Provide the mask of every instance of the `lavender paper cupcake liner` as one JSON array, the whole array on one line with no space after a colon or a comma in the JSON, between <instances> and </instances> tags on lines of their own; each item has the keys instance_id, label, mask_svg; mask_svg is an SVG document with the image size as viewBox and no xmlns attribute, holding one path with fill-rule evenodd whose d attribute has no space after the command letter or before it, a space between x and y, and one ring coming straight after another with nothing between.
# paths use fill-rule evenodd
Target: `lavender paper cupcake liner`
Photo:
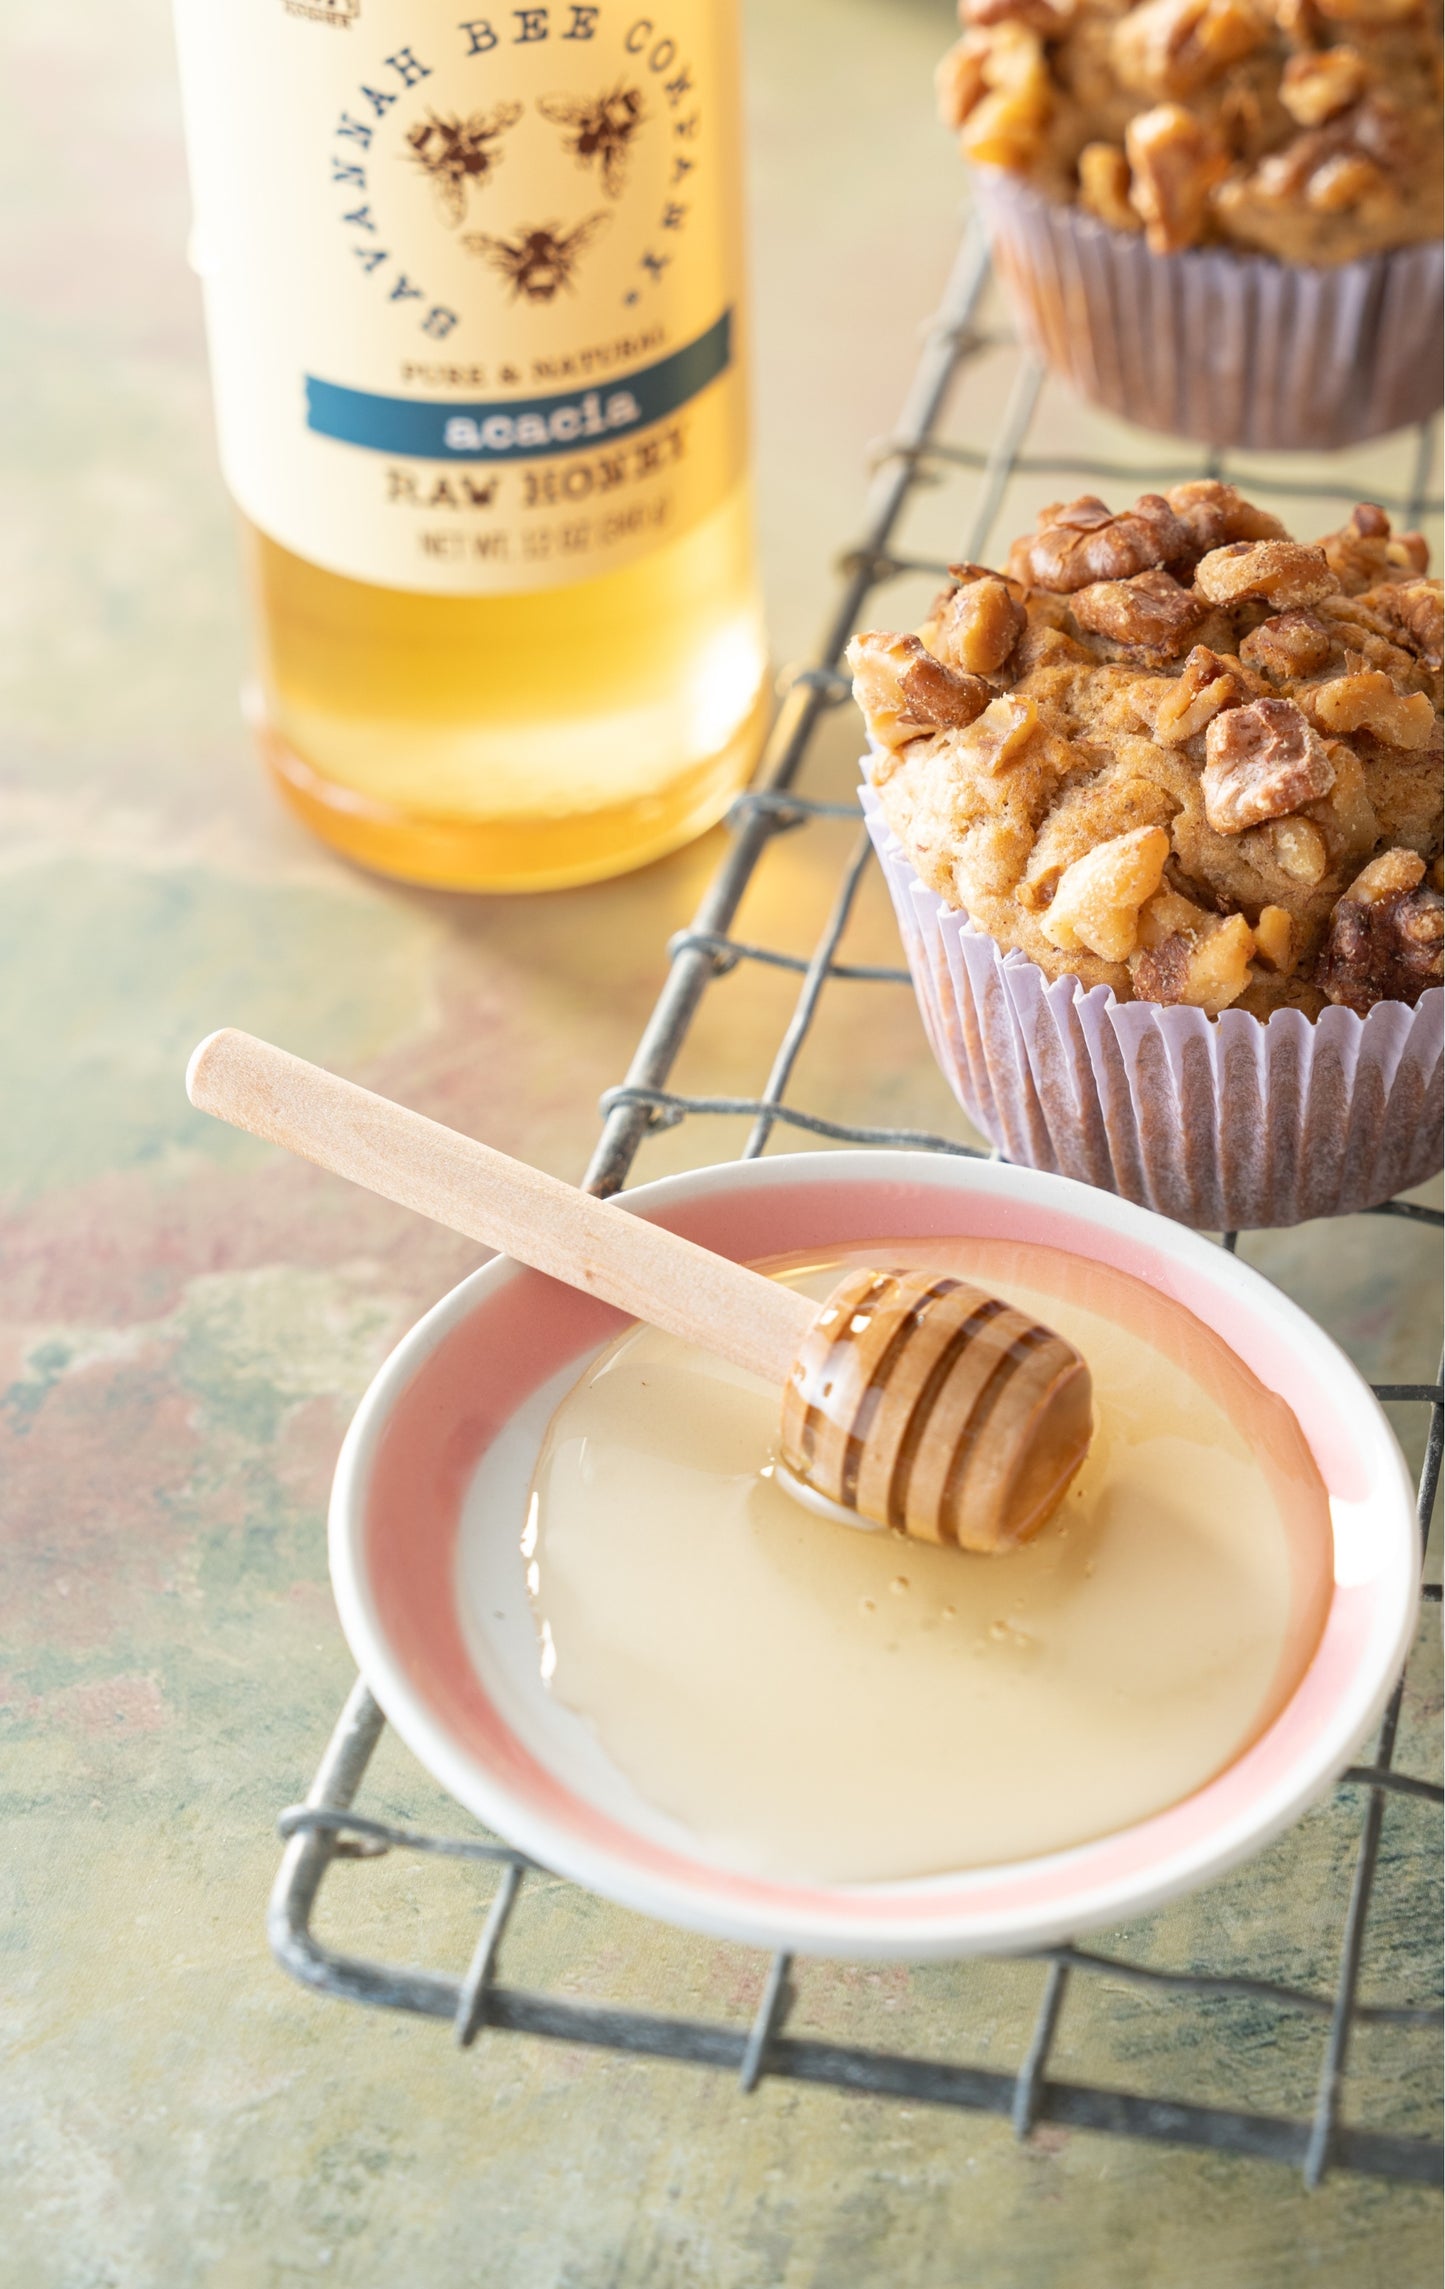
<instances>
[{"instance_id":1,"label":"lavender paper cupcake liner","mask_svg":"<svg viewBox=\"0 0 1445 2289\"><path fill-rule=\"evenodd\" d=\"M1296 1010L1278 1010L1267 1022L1235 1010L1212 1020L1195 1008L1119 1002L1110 988L1051 978L1019 951L1006 951L920 881L870 786L861 795L868 827L889 887L925 1025L936 1059L969 1118L1010 1161L1084 1181L1200 1229L1262 1228L1368 1208L1428 1179L1442 1166L1442 991L1432 988L1414 1009L1397 1002L1379 1004L1364 1018L1337 1006L1312 1021Z\"/></svg>"},{"instance_id":2,"label":"lavender paper cupcake liner","mask_svg":"<svg viewBox=\"0 0 1445 2289\"><path fill-rule=\"evenodd\" d=\"M1309 267L1219 247L1158 256L1139 235L1110 228L1078 208L1056 202L1001 169L975 168L971 175L996 262L1026 341L1085 397L1131 422L1212 445L1260 450L1333 450L1427 419L1445 399L1445 251L1439 241L1407 246L1334 267Z\"/></svg>"}]
</instances>

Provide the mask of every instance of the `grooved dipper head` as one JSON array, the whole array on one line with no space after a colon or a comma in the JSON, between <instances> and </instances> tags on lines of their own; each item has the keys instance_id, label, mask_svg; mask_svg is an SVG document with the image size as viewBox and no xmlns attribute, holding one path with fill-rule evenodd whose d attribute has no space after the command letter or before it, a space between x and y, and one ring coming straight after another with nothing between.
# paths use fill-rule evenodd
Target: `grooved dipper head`
<instances>
[{"instance_id":1,"label":"grooved dipper head","mask_svg":"<svg viewBox=\"0 0 1445 2289\"><path fill-rule=\"evenodd\" d=\"M873 1521L928 1541L980 1552L999 1552L1030 1538L1050 1517L1086 1456L1091 1432L1091 1380L1086 1363L1070 1343L1023 1312L951 1276L918 1271L850 1272L823 1305L783 1391L782 1461L789 1472L811 1490Z\"/></svg>"}]
</instances>

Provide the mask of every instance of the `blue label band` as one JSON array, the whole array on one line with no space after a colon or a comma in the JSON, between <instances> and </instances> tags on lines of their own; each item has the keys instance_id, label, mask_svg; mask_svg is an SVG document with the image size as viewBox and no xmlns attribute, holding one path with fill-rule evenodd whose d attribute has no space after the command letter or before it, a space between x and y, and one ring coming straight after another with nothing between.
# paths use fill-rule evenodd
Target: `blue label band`
<instances>
[{"instance_id":1,"label":"blue label band","mask_svg":"<svg viewBox=\"0 0 1445 2289\"><path fill-rule=\"evenodd\" d=\"M727 369L731 358L731 311L691 343L614 384L531 400L466 403L394 398L306 377L307 427L317 434L369 450L435 461L519 461L565 454L627 436L674 413Z\"/></svg>"}]
</instances>

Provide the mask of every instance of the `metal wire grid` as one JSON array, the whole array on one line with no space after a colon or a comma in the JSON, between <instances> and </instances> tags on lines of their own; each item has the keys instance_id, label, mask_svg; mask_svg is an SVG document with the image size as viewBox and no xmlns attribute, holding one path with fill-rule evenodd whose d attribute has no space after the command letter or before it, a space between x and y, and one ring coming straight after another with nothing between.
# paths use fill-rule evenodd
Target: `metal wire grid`
<instances>
[{"instance_id":1,"label":"metal wire grid","mask_svg":"<svg viewBox=\"0 0 1445 2289\"><path fill-rule=\"evenodd\" d=\"M796 1994L786 1953L771 1959L751 2027L728 2026L573 2001L506 1985L499 1976L499 1951L533 1865L523 1855L483 1838L437 1836L368 1817L351 1809L386 1720L361 1679L351 1691L305 1803L281 1815L286 1847L269 1906L268 1933L278 1961L305 1985L336 1998L448 2020L461 2046L496 2029L731 2070L748 2093L766 2076L1007 2116L1021 2139L1043 2122L1276 2160L1300 2169L1312 2187L1332 2168L1427 2184L1439 2178L1443 2149L1434 2141L1356 2127L1340 2120L1351 2033L1359 2026L1438 2026L1439 2007L1410 2003L1363 2005L1357 1999L1387 1796L1441 1806L1440 1786L1392 1769L1404 1683L1386 1709L1372 1763L1350 1769L1339 1785L1366 1798L1333 1995L1262 1978L1170 1971L1068 1945L1038 1952L1045 1978L1030 2041L1015 2073L790 2036L785 2025ZM757 785L732 808L730 846L690 927L672 940L669 974L623 1083L603 1098L604 1129L585 1181L602 1196L619 1190L647 1133L700 1114L745 1115L752 1123L742 1157L758 1156L779 1124L834 1141L974 1153L954 1137L828 1121L786 1101L790 1079L826 987L909 983L905 968L841 962L837 952L870 856L865 836L854 846L817 945L807 958L733 937L730 924L772 840L826 818L857 818L854 806L805 798L793 789L821 719L849 690L837 664L870 590L905 572L945 573L946 565L895 551L894 534L921 471L944 462L980 472L979 496L962 555L981 560L1011 475L1024 472L1098 481L1138 479L1137 470L1025 450L1043 375L1023 361L994 446L983 454L935 434L958 369L990 342L977 321L989 271L982 244L967 239L925 346L894 437L880 452L861 542L842 561L842 592L814 663L789 676ZM1326 2022L1315 2109L1308 2120L1171 2100L1050 2077L1049 2057L1070 1983L1084 1974L1182 1996L1233 1998ZM463 1978L376 1963L328 1949L310 1930L318 1893L333 1859L371 1857L395 1848L495 1865L500 1877ZM708 985L744 962L798 973L798 996L760 1098L684 1095L666 1084ZM1445 1395L1441 1383L1375 1385L1379 1398L1429 1408L1430 1424L1418 1495L1423 1552L1440 1473ZM1434 441L1421 431L1408 495L1384 503L1414 525L1424 511ZM1354 498L1351 489L1269 475L1270 491ZM1438 1212L1398 1201L1377 1212L1440 1228ZM1201 473L1197 464L1149 471L1154 484Z\"/></svg>"}]
</instances>

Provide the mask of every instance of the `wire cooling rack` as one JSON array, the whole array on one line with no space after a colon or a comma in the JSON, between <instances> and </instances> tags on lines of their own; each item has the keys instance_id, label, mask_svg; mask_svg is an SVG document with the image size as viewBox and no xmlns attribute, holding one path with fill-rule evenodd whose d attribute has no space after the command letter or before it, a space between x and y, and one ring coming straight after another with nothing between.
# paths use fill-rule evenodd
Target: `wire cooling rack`
<instances>
[{"instance_id":1,"label":"wire cooling rack","mask_svg":"<svg viewBox=\"0 0 1445 2289\"><path fill-rule=\"evenodd\" d=\"M1415 2000L1361 2002L1368 1916L1382 1884L1410 1882L1410 1856L1381 1853L1385 1817L1429 1820L1442 1789L1393 1767L1404 1685L1388 1705L1370 1763L1350 1770L1338 1786L1360 1817L1353 1878L1341 1927L1333 1994L1261 1976L1179 1970L1066 1945L1039 1952L1041 1988L1031 2034L1013 2071L790 2035L796 1982L788 1955L759 1963L759 2000L751 2025L724 2024L597 2004L509 1985L501 1973L502 1940L524 1904L532 1862L482 1834L443 1837L368 1816L354 1807L386 1720L360 1679L346 1702L307 1799L279 1819L286 1846L270 1903L268 1931L278 1961L304 1984L330 1997L449 2021L461 2046L499 2029L730 2071L748 2093L766 2076L1007 2117L1023 2139L1041 2122L1273 2160L1298 2168L1313 2186L1332 2168L1421 2183L1439 2178L1443 2150L1434 2140L1346 2123L1340 2110L1352 2037L1360 2028L1426 2029L1441 2022L1439 2007ZM868 596L883 583L946 572L945 560L905 553L898 536L921 488L963 479L973 491L949 555L983 561L1009 486L1042 478L1127 492L1220 469L1218 458L1163 445L1150 460L1063 457L1035 438L1043 375L983 322L989 263L981 243L966 238L893 435L879 450L860 543L841 560L841 593L814 662L789 674L757 784L732 809L729 848L690 927L672 941L669 974L623 1083L603 1098L604 1129L585 1181L600 1195L620 1190L647 1135L697 1116L740 1116L750 1124L742 1156L760 1155L777 1129L803 1130L823 1140L967 1153L978 1150L952 1137L826 1119L789 1100L793 1072L824 995L908 984L906 969L840 961L839 947L871 856L864 837L852 849L815 949L807 957L731 935L742 900L780 838L857 814L855 806L806 795L801 788L823 718L849 696L838 662ZM1177 2006L1190 1999L1320 2026L1316 2105L1298 2117L1154 2096L1052 2076L1050 2058L1071 1984L1085 1980L1125 1983ZM333 1861L366 1859L397 1849L483 1864L496 1878L464 1977L368 1961L322 1944L311 1928L319 1892ZM748 963L797 973L798 993L760 1096L687 1095L668 1086L696 1012L714 981ZM1441 1384L1375 1385L1379 1397L1430 1411L1418 1502L1422 1544L1427 1540L1443 1450ZM1363 483L1337 467L1285 476L1276 463L1241 475L1252 491L1351 502ZM1441 505L1427 497L1435 445L1428 427L1414 442L1403 487L1367 491L1411 527ZM995 442L983 451L943 431L959 378L980 378ZM1376 1212L1439 1228L1437 1211L1398 1201ZM967 2044L967 2025L942 2026L934 2008L934 2042ZM1429 1933L1411 1961L1423 1982L1435 1964ZM1426 1901L1393 1901L1397 1915L1426 1919ZM1253 1936L1260 1961L1270 1962L1266 1916Z\"/></svg>"}]
</instances>

